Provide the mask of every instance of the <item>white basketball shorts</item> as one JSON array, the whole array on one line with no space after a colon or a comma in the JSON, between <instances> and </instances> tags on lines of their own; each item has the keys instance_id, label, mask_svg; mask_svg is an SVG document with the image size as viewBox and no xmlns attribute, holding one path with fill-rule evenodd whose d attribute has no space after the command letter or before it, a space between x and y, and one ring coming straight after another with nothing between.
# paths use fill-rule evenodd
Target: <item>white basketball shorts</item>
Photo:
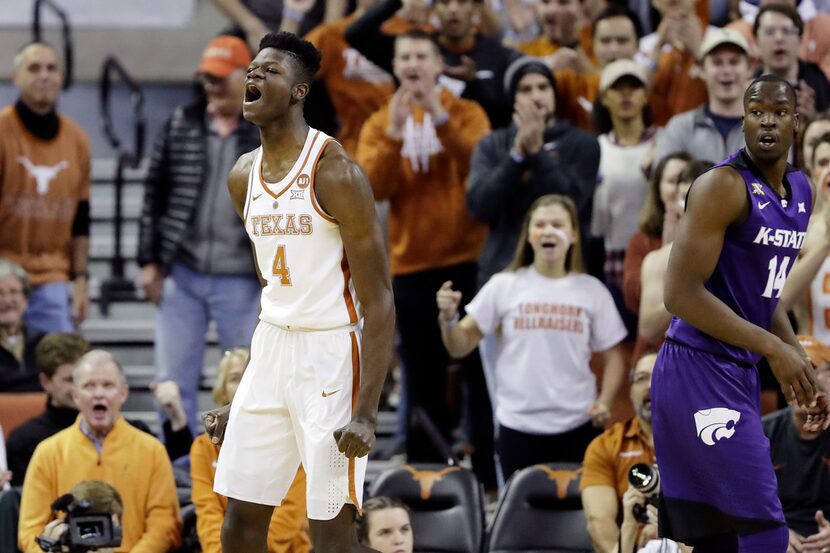
<instances>
[{"instance_id":1,"label":"white basketball shorts","mask_svg":"<svg viewBox=\"0 0 830 553\"><path fill-rule=\"evenodd\" d=\"M279 506L287 492L301 462L307 475L307 509L310 520L329 520L335 517L348 502L360 509L367 458L348 459L338 449L333 433L350 421L358 394L360 369L359 330L350 328L325 331L289 331L260 320L252 339L251 358L232 403L228 424L218 460L213 490L224 496L258 504Z\"/></svg>"}]
</instances>

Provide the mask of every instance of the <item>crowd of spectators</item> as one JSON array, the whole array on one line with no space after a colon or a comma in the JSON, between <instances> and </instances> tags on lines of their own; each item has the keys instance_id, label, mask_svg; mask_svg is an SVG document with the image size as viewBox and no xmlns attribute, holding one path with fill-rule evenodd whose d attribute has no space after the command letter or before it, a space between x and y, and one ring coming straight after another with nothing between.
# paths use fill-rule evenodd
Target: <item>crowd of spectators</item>
<instances>
[{"instance_id":1,"label":"crowd of spectators","mask_svg":"<svg viewBox=\"0 0 830 553\"><path fill-rule=\"evenodd\" d=\"M144 188L137 256L144 297L156 305L154 384L162 436L120 414L130 390L120 360L85 341L82 324L89 312L90 150L85 131L56 109L64 73L56 50L42 41L24 45L12 59L17 101L0 111L0 393L46 392L45 412L15 429L6 440L7 466L0 474L0 549L32 552L52 517L51 502L85 480L105 480L120 493L123 551L162 552L180 547L182 526L176 483L185 478L197 513L195 531L204 551L221 551L218 538L227 502L211 489L218 449L202 434L198 404L208 324L215 323L223 351L213 396L218 406L232 401L257 319L260 286L246 234L225 192L225 177L239 155L258 147L258 130L241 116L245 71L262 36L281 30L304 35L324 53L304 111L309 124L337 137L368 175L377 202L384 204L397 319L402 450L409 462L444 461L449 447L470 455L472 468L488 492L496 493L515 472L542 462L583 462L580 489L589 533L598 552L648 547L659 513L651 504L646 523L630 515L646 498L628 485L628 472L636 462L654 463L649 391L654 356L671 318L662 301L664 275L688 188L700 174L743 145L743 94L751 77L772 72L795 86L801 125L790 161L812 176L818 195L804 249L781 296L795 320L824 390L830 389L830 203L826 197L830 166L830 5L823 0L763 0L730 4L721 0L500 0L213 0L230 20L192 64L199 93L191 104L169 107L170 116L154 142ZM794 552L830 546L828 434L804 434L798 407L789 405L764 419ZM390 497L367 500L356 530L361 543L381 551L411 551L417 536L407 506ZM268 551L306 553L310 548L305 519L305 477L301 468L286 500L272 519Z\"/></svg>"}]
</instances>

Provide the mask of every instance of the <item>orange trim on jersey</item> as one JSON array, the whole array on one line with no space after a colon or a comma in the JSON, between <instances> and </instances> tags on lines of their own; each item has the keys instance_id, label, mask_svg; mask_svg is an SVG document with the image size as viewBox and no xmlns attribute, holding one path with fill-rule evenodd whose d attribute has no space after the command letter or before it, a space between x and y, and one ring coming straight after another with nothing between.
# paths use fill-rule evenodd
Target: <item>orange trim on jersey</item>
<instances>
[{"instance_id":1,"label":"orange trim on jersey","mask_svg":"<svg viewBox=\"0 0 830 553\"><path fill-rule=\"evenodd\" d=\"M313 150L315 143L321 132L317 131L312 139L305 157L300 165L297 173L291 181L279 192L275 194L268 186L267 182L262 174L264 162L264 150L263 153L263 158L260 163L259 174L260 182L266 192L274 198L277 199L287 191L291 187L302 172L301 170L306 164ZM273 185L279 183L269 183Z\"/></svg>"},{"instance_id":2,"label":"orange trim on jersey","mask_svg":"<svg viewBox=\"0 0 830 553\"><path fill-rule=\"evenodd\" d=\"M343 274L344 282L344 286L343 295L347 310L350 320L350 324L358 324L358 316L349 286L351 279L350 267L348 261L345 250L344 249L341 264L341 270Z\"/></svg>"},{"instance_id":3,"label":"orange trim on jersey","mask_svg":"<svg viewBox=\"0 0 830 553\"><path fill-rule=\"evenodd\" d=\"M360 353L356 334L353 330L350 334L352 354L352 369L353 374L351 403L352 401L352 415L354 414L357 404L360 382ZM362 515L362 510L357 498L355 476L355 458L349 458L348 463L348 484L349 496L359 515Z\"/></svg>"},{"instance_id":4,"label":"orange trim on jersey","mask_svg":"<svg viewBox=\"0 0 830 553\"><path fill-rule=\"evenodd\" d=\"M315 186L315 176L317 164L329 143L335 142L333 139L329 138L322 146L319 153L312 166L310 176L311 186L310 184L311 192L311 198L314 209L322 217L326 220L337 225L337 220L324 212L318 203L316 197Z\"/></svg>"},{"instance_id":5,"label":"orange trim on jersey","mask_svg":"<svg viewBox=\"0 0 830 553\"><path fill-rule=\"evenodd\" d=\"M246 199L243 212L243 221L244 227L247 233L247 225L248 213L249 215L253 188L253 180L252 175L254 168L252 165L250 172L249 170L248 182L246 194ZM261 166L261 158L262 152L260 150L255 157L254 164L255 165L258 158L260 161L260 168Z\"/></svg>"}]
</instances>

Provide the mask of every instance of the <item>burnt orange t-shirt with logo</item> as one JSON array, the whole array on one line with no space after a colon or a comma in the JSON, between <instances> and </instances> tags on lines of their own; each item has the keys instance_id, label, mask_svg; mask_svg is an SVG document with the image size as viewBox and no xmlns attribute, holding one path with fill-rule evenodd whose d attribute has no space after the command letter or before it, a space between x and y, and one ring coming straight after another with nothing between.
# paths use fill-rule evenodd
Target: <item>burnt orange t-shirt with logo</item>
<instances>
[{"instance_id":1,"label":"burnt orange t-shirt with logo","mask_svg":"<svg viewBox=\"0 0 830 553\"><path fill-rule=\"evenodd\" d=\"M383 107L385 101L395 90L393 78L390 74L377 66L349 45L344 38L345 30L356 18L356 13L330 24L323 24L310 31L306 38L322 52L322 64L317 78L325 80L331 99L340 121L340 128L337 138L351 156L356 155L358 137L364 122L373 113Z\"/></svg>"},{"instance_id":2,"label":"burnt orange t-shirt with logo","mask_svg":"<svg viewBox=\"0 0 830 553\"><path fill-rule=\"evenodd\" d=\"M0 112L0 257L6 257L21 265L29 274L30 282L34 285L68 280L71 267L72 227L79 200L89 200L90 188L90 146L85 132L71 119L61 115L58 135L50 140L43 140L32 135L23 125L14 106L10 105Z\"/></svg>"},{"instance_id":3,"label":"burnt orange t-shirt with logo","mask_svg":"<svg viewBox=\"0 0 830 553\"><path fill-rule=\"evenodd\" d=\"M580 491L588 487L597 485L612 486L615 490L620 501L628 487L628 473L631 467L638 463L654 464L655 460L654 450L640 427L638 418L634 418L615 424L592 441L587 448L583 464L583 471L580 487Z\"/></svg>"}]
</instances>

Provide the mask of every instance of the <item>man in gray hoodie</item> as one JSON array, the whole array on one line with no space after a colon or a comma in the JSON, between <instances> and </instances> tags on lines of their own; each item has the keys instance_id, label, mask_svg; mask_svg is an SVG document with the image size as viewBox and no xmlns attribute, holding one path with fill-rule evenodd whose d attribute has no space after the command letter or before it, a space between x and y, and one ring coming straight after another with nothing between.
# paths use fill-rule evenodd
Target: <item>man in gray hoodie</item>
<instances>
[{"instance_id":1,"label":"man in gray hoodie","mask_svg":"<svg viewBox=\"0 0 830 553\"><path fill-rule=\"evenodd\" d=\"M556 97L554 77L549 68L538 59L523 57L512 63L505 75L505 89L514 106L513 122L509 127L493 131L479 142L473 155L466 201L472 217L489 226L489 231L479 263L478 286L482 286L492 275L506 268L513 256L526 212L534 200L546 194L563 194L573 199L578 207L582 234L587 237L586 227L590 222L600 154L599 144L596 137L555 118Z\"/></svg>"}]
</instances>

